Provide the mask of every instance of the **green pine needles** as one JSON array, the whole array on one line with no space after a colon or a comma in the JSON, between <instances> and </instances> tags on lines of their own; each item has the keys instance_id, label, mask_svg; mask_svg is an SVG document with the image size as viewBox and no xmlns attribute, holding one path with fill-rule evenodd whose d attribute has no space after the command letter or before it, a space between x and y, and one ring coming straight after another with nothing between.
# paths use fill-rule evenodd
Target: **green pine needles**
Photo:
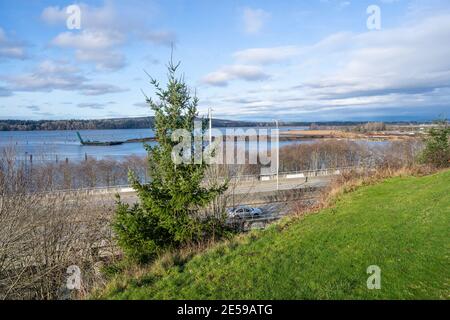
<instances>
[{"instance_id":1,"label":"green pine needles","mask_svg":"<svg viewBox=\"0 0 450 320\"><path fill-rule=\"evenodd\" d=\"M428 134L425 140L425 148L420 156L421 162L431 165L438 168L444 168L450 166L450 128L446 119L436 121L437 126L432 128L428 130Z\"/></svg>"},{"instance_id":2,"label":"green pine needles","mask_svg":"<svg viewBox=\"0 0 450 320\"><path fill-rule=\"evenodd\" d=\"M190 163L175 164L172 158L174 147L180 141L173 141L172 133L179 129L184 129L191 133L191 141L194 141L194 121L198 119L197 105L199 99L195 96L191 96L190 91L183 78L177 78L176 73L180 63L175 65L171 60L168 66L168 80L167 87L163 88L155 79L151 78L151 83L156 90L157 102L146 96L147 102L155 114L155 125L154 130L159 145L154 146L144 145L149 155L148 171L151 181L147 184L141 184L133 172L129 172L129 179L139 198L139 202L131 206L122 202L118 196L116 213L113 226L119 244L129 259L138 262L147 262L164 250L175 248L191 243L203 241L212 235L216 236L225 230L224 221L217 221L217 216L201 214L201 209L208 205L211 201L226 191L227 183L217 183L207 188L204 182L205 174L208 164L195 162L194 157L202 156L203 144L197 149L192 146L191 159ZM201 135L206 131L206 121L202 118Z\"/></svg>"}]
</instances>

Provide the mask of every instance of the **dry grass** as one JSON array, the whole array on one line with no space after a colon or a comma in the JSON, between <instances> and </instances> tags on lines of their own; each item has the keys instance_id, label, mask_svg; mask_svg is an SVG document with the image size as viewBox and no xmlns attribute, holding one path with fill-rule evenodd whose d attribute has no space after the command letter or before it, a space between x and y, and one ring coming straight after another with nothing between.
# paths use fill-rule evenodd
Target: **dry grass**
<instances>
[{"instance_id":1,"label":"dry grass","mask_svg":"<svg viewBox=\"0 0 450 320\"><path fill-rule=\"evenodd\" d=\"M282 132L282 135L296 135L300 136L319 137L340 138L361 138L365 136L362 134L352 132L348 132L337 130L289 130L291 131Z\"/></svg>"}]
</instances>

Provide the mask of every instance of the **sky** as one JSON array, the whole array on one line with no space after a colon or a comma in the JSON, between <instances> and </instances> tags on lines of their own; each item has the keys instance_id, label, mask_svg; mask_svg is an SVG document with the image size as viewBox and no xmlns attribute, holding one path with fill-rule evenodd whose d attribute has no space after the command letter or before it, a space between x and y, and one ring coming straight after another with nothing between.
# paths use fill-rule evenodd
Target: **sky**
<instances>
[{"instance_id":1,"label":"sky","mask_svg":"<svg viewBox=\"0 0 450 320\"><path fill-rule=\"evenodd\" d=\"M203 116L211 106L214 117L236 120L327 121L421 121L450 116L450 0L288 0L284 1L188 0L96 0L80 2L53 0L0 0L0 119L91 119L147 116L153 114L145 102L144 94L155 97L147 73L164 84L167 78L167 66L173 46L173 60L181 62L179 73L199 99L199 113Z\"/></svg>"}]
</instances>

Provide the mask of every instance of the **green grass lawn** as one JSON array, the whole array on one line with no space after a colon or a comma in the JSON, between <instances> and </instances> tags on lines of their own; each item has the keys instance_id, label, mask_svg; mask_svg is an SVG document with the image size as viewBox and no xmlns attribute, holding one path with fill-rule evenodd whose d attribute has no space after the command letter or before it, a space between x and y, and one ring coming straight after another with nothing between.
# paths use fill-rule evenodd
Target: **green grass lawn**
<instances>
[{"instance_id":1,"label":"green grass lawn","mask_svg":"<svg viewBox=\"0 0 450 320\"><path fill-rule=\"evenodd\" d=\"M197 256L184 264L173 266L161 273L150 272L146 275L137 279L128 279L119 286L113 281L103 293L102 298L117 299L450 299L449 265L450 211L450 171L425 177L394 178L376 185L364 187L341 197L333 207L303 218L287 220L271 226L266 230L252 233L229 243L220 245ZM368 276L366 270L371 264L381 267L381 290L368 290L366 283Z\"/></svg>"}]
</instances>

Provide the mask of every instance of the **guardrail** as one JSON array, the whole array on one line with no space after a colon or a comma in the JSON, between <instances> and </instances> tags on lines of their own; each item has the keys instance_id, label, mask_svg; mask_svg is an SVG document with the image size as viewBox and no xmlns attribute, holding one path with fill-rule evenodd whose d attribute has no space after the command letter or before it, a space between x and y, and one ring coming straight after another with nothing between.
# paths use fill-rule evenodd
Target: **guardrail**
<instances>
[{"instance_id":1,"label":"guardrail","mask_svg":"<svg viewBox=\"0 0 450 320\"><path fill-rule=\"evenodd\" d=\"M340 167L338 168L332 168L313 170L305 170L297 171L281 172L278 174L278 178L285 179L304 178L309 177L324 176L341 174L343 172L352 170L361 169L360 167ZM267 181L271 180L276 179L277 175L276 172L272 174L262 175L245 175L237 177L232 177L231 180L248 181Z\"/></svg>"},{"instance_id":2,"label":"guardrail","mask_svg":"<svg viewBox=\"0 0 450 320\"><path fill-rule=\"evenodd\" d=\"M316 177L337 175L349 170L364 170L364 168L356 167L343 167L339 168L331 168L316 170L293 171L289 172L282 172L278 174L278 179L298 179L312 177ZM65 189L50 191L45 193L74 193L101 194L120 193L135 192L131 185L118 185L116 186L96 187L73 189ZM277 177L276 173L271 175L246 175L230 178L233 180L238 180L239 182L262 181L260 182L269 181L274 181Z\"/></svg>"},{"instance_id":3,"label":"guardrail","mask_svg":"<svg viewBox=\"0 0 450 320\"><path fill-rule=\"evenodd\" d=\"M339 168L331 168L316 170L297 171L287 172L283 172L279 174L279 177L287 179L300 178L313 177L322 176L337 175L347 171L358 169L357 167L343 167ZM274 177L276 178L276 174Z\"/></svg>"}]
</instances>

